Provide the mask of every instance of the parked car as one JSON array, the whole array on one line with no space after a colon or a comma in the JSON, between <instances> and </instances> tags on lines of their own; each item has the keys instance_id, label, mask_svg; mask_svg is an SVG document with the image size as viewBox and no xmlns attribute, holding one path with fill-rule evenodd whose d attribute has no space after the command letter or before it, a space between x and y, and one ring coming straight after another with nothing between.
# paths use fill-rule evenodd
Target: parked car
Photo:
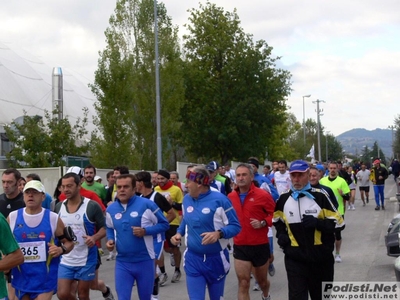
<instances>
[{"instance_id":1,"label":"parked car","mask_svg":"<svg viewBox=\"0 0 400 300\"><path fill-rule=\"evenodd\" d=\"M389 224L387 231L387 235L385 237L385 243L387 250L387 255L396 257L400 256L399 237L400 239L400 213L393 218Z\"/></svg>"}]
</instances>

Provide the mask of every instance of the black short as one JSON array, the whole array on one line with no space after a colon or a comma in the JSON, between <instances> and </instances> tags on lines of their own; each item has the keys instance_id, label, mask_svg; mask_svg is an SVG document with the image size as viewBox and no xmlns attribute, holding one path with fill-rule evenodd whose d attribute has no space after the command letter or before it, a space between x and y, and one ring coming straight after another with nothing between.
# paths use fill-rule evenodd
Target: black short
<instances>
[{"instance_id":1,"label":"black short","mask_svg":"<svg viewBox=\"0 0 400 300\"><path fill-rule=\"evenodd\" d=\"M165 234L166 238L166 243L164 243L166 249L167 248L175 248L180 247L178 246L180 245L176 246L171 243L171 238L177 233L178 225L170 225L169 229L167 230Z\"/></svg>"},{"instance_id":2,"label":"black short","mask_svg":"<svg viewBox=\"0 0 400 300\"><path fill-rule=\"evenodd\" d=\"M368 186L360 186L359 189L360 191L364 191L368 193L370 191L370 187Z\"/></svg>"},{"instance_id":3,"label":"black short","mask_svg":"<svg viewBox=\"0 0 400 300\"><path fill-rule=\"evenodd\" d=\"M345 225L343 225L343 226L335 228L334 235L335 235L335 239L336 241L340 241L342 239L341 234L341 230L342 232L345 228ZM343 221L344 219L344 215L342 215Z\"/></svg>"},{"instance_id":4,"label":"black short","mask_svg":"<svg viewBox=\"0 0 400 300\"><path fill-rule=\"evenodd\" d=\"M98 248L97 255L97 262L95 270L96 269L97 271L102 263L101 259L101 255L99 250Z\"/></svg>"},{"instance_id":5,"label":"black short","mask_svg":"<svg viewBox=\"0 0 400 300\"><path fill-rule=\"evenodd\" d=\"M234 244L233 251L233 255L235 259L246 261L250 261L254 267L258 267L262 266L266 263L267 263L270 257L270 248L268 243L264 244L258 245L239 245L239 246Z\"/></svg>"}]
</instances>

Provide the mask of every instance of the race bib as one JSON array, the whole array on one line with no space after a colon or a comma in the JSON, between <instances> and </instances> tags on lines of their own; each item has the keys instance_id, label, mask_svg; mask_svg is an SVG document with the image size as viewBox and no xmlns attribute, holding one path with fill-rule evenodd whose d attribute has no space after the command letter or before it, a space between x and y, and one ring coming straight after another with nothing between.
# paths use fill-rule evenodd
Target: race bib
<instances>
[{"instance_id":1,"label":"race bib","mask_svg":"<svg viewBox=\"0 0 400 300\"><path fill-rule=\"evenodd\" d=\"M27 263L45 262L47 258L46 251L46 246L45 241L39 241L35 242L23 242L19 243L20 248L24 256L24 262Z\"/></svg>"}]
</instances>

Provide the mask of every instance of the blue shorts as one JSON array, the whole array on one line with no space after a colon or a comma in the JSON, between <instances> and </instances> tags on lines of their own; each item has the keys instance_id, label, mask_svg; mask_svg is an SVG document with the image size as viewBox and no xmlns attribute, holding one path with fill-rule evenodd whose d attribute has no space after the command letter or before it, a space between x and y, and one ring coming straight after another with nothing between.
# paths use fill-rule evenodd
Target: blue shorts
<instances>
[{"instance_id":1,"label":"blue shorts","mask_svg":"<svg viewBox=\"0 0 400 300\"><path fill-rule=\"evenodd\" d=\"M229 258L229 252L225 249L217 253L211 254L198 254L191 251L187 249L184 254L184 268L187 275L188 276L196 277L200 276L204 277L207 283L210 284L219 282L223 278L224 278L229 271L230 267Z\"/></svg>"},{"instance_id":2,"label":"blue shorts","mask_svg":"<svg viewBox=\"0 0 400 300\"><path fill-rule=\"evenodd\" d=\"M58 278L61 279L81 280L84 281L92 281L95 277L96 263L83 266L68 266L61 264L59 265L58 274Z\"/></svg>"},{"instance_id":3,"label":"blue shorts","mask_svg":"<svg viewBox=\"0 0 400 300\"><path fill-rule=\"evenodd\" d=\"M18 299L22 299L25 296L29 296L29 299L36 299L39 295L44 294L49 292L37 293L32 293L19 290L15 289L15 294ZM57 291L53 291L53 294L57 293L55 292Z\"/></svg>"}]
</instances>

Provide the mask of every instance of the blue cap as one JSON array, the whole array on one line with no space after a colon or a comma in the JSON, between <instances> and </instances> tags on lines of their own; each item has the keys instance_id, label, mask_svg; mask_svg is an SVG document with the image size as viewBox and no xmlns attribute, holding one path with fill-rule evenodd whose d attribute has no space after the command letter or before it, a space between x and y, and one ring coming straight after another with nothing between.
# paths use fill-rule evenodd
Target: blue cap
<instances>
[{"instance_id":1,"label":"blue cap","mask_svg":"<svg viewBox=\"0 0 400 300\"><path fill-rule=\"evenodd\" d=\"M318 170L323 171L325 170L324 166L321 164L317 164L316 167Z\"/></svg>"},{"instance_id":2,"label":"blue cap","mask_svg":"<svg viewBox=\"0 0 400 300\"><path fill-rule=\"evenodd\" d=\"M219 167L219 166L218 162L214 161L212 161L208 163L206 167L207 170L213 172L215 172Z\"/></svg>"},{"instance_id":3,"label":"blue cap","mask_svg":"<svg viewBox=\"0 0 400 300\"><path fill-rule=\"evenodd\" d=\"M297 172L306 172L309 168L309 166L307 162L302 160L296 160L291 163L289 170L290 173Z\"/></svg>"}]
</instances>

